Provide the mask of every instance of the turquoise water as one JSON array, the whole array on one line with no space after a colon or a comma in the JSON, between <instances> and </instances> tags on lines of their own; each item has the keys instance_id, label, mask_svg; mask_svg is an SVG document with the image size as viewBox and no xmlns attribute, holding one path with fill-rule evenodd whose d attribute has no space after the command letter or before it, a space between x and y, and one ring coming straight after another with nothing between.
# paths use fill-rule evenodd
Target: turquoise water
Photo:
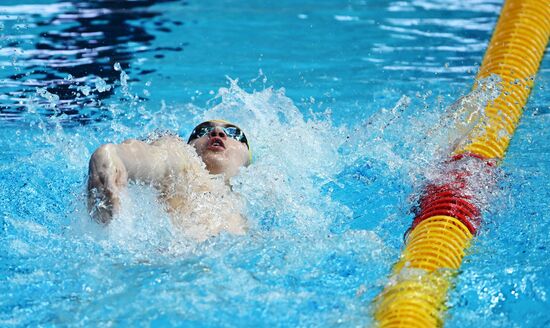
<instances>
[{"instance_id":1,"label":"turquoise water","mask_svg":"<svg viewBox=\"0 0 550 328\"><path fill-rule=\"evenodd\" d=\"M0 7L0 150L0 205L2 226L0 248L0 326L284 326L369 326L372 322L372 300L384 288L392 264L399 258L403 234L412 220L411 208L420 187L433 172L432 157L440 157L451 125L445 120L445 108L469 91L503 1L408 0L402 1L280 1L270 4L258 1L66 1L3 1ZM461 269L447 303L446 327L544 327L550 325L548 268L550 151L548 141L550 61L544 58L531 98L499 173L499 182L490 192L493 204L485 210L485 222ZM185 136L203 119L220 117L238 122L246 132L254 153L254 163L233 180L233 189L242 195L250 230L246 236L223 235L200 244L187 240L172 227L164 209L156 201L155 192L146 186L132 185L121 216L106 229L91 222L84 207L88 157L100 144L147 136L157 129L177 131Z\"/></svg>"}]
</instances>

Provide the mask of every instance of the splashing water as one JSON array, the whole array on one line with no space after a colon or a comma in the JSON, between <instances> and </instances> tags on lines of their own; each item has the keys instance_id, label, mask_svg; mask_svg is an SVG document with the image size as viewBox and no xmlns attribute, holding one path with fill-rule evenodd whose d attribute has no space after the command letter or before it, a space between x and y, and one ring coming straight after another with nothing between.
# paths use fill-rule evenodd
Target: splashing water
<instances>
[{"instance_id":1,"label":"splashing water","mask_svg":"<svg viewBox=\"0 0 550 328\"><path fill-rule=\"evenodd\" d=\"M440 186L453 184L456 177L453 173L459 172L465 185L461 189L461 194L471 200L475 206L483 212L490 210L490 204L504 195L497 186L503 174L496 166L496 162L483 160L474 157L466 156L460 160L448 161L456 150L464 146L475 134L479 130L487 125L488 119L485 113L486 106L497 98L501 92L501 78L495 74L478 81L475 89L468 94L458 99L445 110L433 128L429 130L423 140L428 143L433 164L427 169L423 168L423 177L415 187L417 191L423 190L422 184L429 183Z\"/></svg>"},{"instance_id":2,"label":"splashing water","mask_svg":"<svg viewBox=\"0 0 550 328\"><path fill-rule=\"evenodd\" d=\"M101 308L105 301L116 309L115 317L132 319L133 307L125 307L131 299L137 309L155 308L154 304L167 304L165 322L181 322L181 317L216 323L246 320L252 324L286 323L309 326L322 321L335 324L345 321L363 325L369 322L369 302L384 284L382 278L397 256L401 238L387 239L388 228L404 232L409 221L391 215L408 213L410 188L401 187L396 195L385 195L386 190L396 190L396 186L412 186L425 180L429 170L425 165L447 140L434 138L423 148L415 144L426 139L427 126L436 121L441 127L450 126L453 119L425 110L426 120L418 121L411 118L410 108L418 105L414 99L404 96L396 100L395 106L353 126L333 126L329 111L305 117L282 89L267 88L249 93L240 87L237 80L229 80L229 86L220 89L211 102L216 105L205 109L190 106L150 108L129 95L127 77L121 72L122 94L136 101L128 104L106 103L102 105L111 112L112 118L95 126L64 127L59 117L40 118L34 136L19 136L23 143L38 143L40 150L31 155L29 161L46 163L29 171L13 168L14 174L30 175L29 193L48 192L53 198L50 204L56 208L47 214L43 223L5 217L7 229L27 238L13 238L9 244L14 254L29 256L44 254L54 260L67 249L75 250L63 256L64 267L44 262L30 276L12 276L15 284L31 284L47 273L53 279L83 277L53 293L61 298L72 292L88 299L87 317L79 319L81 324L89 324L101 316ZM148 185L131 185L123 197L124 206L120 216L105 228L91 222L85 207L84 188L86 165L91 153L99 144L143 136L156 130L189 131L195 123L219 117L237 123L247 134L253 153L253 163L231 181L233 193L244 202L231 210L243 211L250 228L244 237L227 234L198 243L181 232L159 200L157 192ZM224 218L222 202L216 207L216 199L204 196L200 210L205 217ZM83 308L69 300L59 302L55 310L70 318ZM112 87L96 79L92 88L99 93ZM412 131L412 136L392 132L405 129ZM38 114L30 111L27 119L34 121ZM42 209L32 207L31 212L41 213ZM22 315L22 322L29 323L31 319ZM52 171L58 162L66 164ZM134 281L128 280L128 270Z\"/></svg>"},{"instance_id":3,"label":"splashing water","mask_svg":"<svg viewBox=\"0 0 550 328\"><path fill-rule=\"evenodd\" d=\"M375 279L385 268L377 263L388 262L390 252L374 232L344 229L341 224L352 219L352 210L327 192L327 186L336 182L338 173L362 155L349 156L342 161L342 147L347 139L344 127L333 127L328 116L323 113L307 121L282 90L270 88L248 94L232 80L229 87L220 89L215 107L203 111L196 122L207 118L222 117L238 123L247 132L254 154L254 162L232 181L233 190L245 201L244 212L250 227L246 236L223 235L199 244L182 236L157 198L156 192L148 186L132 185L128 190L125 207L119 218L105 229L91 222L85 209L84 190L86 164L93 149L109 139L117 142L144 134L142 127L127 125L127 113L97 127L64 127L59 118L41 119L33 135L18 136L23 143L36 143L40 150L31 155L29 162L45 163L30 170L13 167L13 174L27 176L29 189L51 194L53 210L41 223L7 217L5 221L14 237L29 235L28 239L15 238L8 244L16 254L44 254L54 260L65 249L75 250L63 256L64 267L45 263L39 264L55 279L85 276L57 291L60 296L81 289L94 300L92 308L106 302L109 294L116 295L124 305L136 283L127 281L122 273L113 274L120 265L133 272L134 278L146 285L138 273L143 264L154 266L154 279L176 287L164 292L142 289L141 299L165 304L175 302L171 313L185 313L192 317L207 319L202 308L220 308L219 320L238 311L243 319L253 314L262 324L273 320L286 310L288 322L315 323L321 318L334 322L345 319L364 323L368 309L364 304L375 291L377 284ZM143 126L181 130L181 120L175 123L162 108L144 112L149 119ZM78 306L68 300L58 304L57 311L65 314L78 313ZM201 209L208 215L219 216L220 208L207 206ZM119 305L116 316L128 316L130 309ZM20 280L24 285L41 277L37 274ZM177 278L176 272L184 272L184 279ZM298 313L317 313L305 318ZM31 322L29 317L21 316L22 322ZM42 209L30 207L31 211L40 213ZM260 303L263 313L256 314ZM66 164L52 170L60 162ZM59 221L60 212L66 217ZM90 257L96 260L87 264Z\"/></svg>"}]
</instances>

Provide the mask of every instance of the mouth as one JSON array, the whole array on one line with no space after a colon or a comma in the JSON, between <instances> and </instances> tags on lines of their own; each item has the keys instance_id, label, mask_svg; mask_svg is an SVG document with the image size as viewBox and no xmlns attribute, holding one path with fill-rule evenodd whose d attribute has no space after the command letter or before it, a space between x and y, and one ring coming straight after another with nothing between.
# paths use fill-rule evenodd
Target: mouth
<instances>
[{"instance_id":1,"label":"mouth","mask_svg":"<svg viewBox=\"0 0 550 328\"><path fill-rule=\"evenodd\" d=\"M211 138L208 145L208 149L214 151L221 151L225 150L225 145L222 139L218 137L213 137L215 138Z\"/></svg>"}]
</instances>

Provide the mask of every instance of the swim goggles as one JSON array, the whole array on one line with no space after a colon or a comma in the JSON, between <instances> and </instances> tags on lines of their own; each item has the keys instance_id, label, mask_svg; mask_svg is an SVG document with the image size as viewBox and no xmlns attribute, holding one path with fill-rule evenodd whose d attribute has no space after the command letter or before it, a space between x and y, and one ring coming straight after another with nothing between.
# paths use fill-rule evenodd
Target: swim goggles
<instances>
[{"instance_id":1,"label":"swim goggles","mask_svg":"<svg viewBox=\"0 0 550 328\"><path fill-rule=\"evenodd\" d=\"M248 149L250 149L247 138L242 130L238 127L228 122L222 121L207 121L200 124L194 128L188 140L188 144L189 143L194 140L202 137L210 133L216 128L220 128L227 136L240 142L245 143Z\"/></svg>"}]
</instances>

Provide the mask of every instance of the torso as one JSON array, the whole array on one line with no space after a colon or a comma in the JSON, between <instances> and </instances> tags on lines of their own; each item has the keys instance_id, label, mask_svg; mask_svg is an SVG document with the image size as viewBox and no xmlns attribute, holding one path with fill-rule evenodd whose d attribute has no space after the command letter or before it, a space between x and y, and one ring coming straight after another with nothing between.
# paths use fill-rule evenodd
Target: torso
<instances>
[{"instance_id":1,"label":"torso","mask_svg":"<svg viewBox=\"0 0 550 328\"><path fill-rule=\"evenodd\" d=\"M242 210L242 200L237 194L233 193L225 182L222 176L210 174L192 146L185 143L181 138L174 136L164 136L151 143L151 146L159 147L167 165L164 174L158 186L162 200L167 204L174 225L188 237L201 241L225 231L236 234L245 234L246 222L240 214Z\"/></svg>"}]
</instances>

